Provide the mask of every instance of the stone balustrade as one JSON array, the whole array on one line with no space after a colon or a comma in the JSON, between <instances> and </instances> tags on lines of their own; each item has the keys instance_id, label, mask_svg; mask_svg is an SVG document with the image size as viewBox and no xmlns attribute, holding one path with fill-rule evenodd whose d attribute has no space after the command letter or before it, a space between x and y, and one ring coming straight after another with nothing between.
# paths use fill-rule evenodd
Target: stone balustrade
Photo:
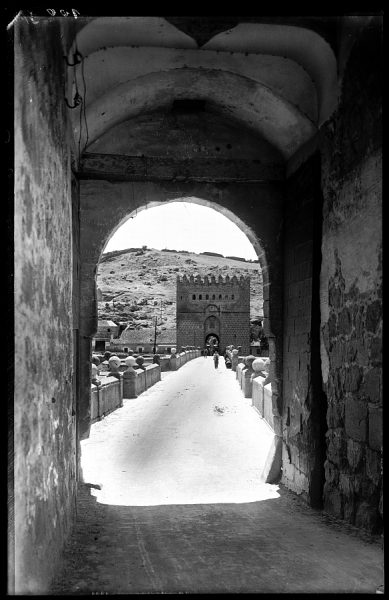
<instances>
[{"instance_id":1,"label":"stone balustrade","mask_svg":"<svg viewBox=\"0 0 389 600\"><path fill-rule=\"evenodd\" d=\"M123 405L123 381L122 377L118 378L113 376L109 376L102 378L99 385L91 384L91 422L93 423L99 420L104 416L115 410Z\"/></svg>"},{"instance_id":2,"label":"stone balustrade","mask_svg":"<svg viewBox=\"0 0 389 600\"><path fill-rule=\"evenodd\" d=\"M155 363L147 365L144 369L140 369L135 366L132 370L128 369L123 373L124 381L124 398L136 398L147 389L161 379L161 372L172 371L177 370L188 361L201 356L201 350L188 350L177 354L175 353L170 356L160 357L160 365Z\"/></svg>"},{"instance_id":3,"label":"stone balustrade","mask_svg":"<svg viewBox=\"0 0 389 600\"><path fill-rule=\"evenodd\" d=\"M130 357L119 363L115 364L115 356L111 362L103 361L100 372L95 364L92 365L91 402L91 423L95 422L111 412L123 406L123 399L137 398L138 396L161 380L161 371L177 370L188 361L201 356L201 349L191 349L171 356L160 357L160 365L145 360L140 369L133 358L134 367L129 368L132 362Z\"/></svg>"},{"instance_id":4,"label":"stone balustrade","mask_svg":"<svg viewBox=\"0 0 389 600\"><path fill-rule=\"evenodd\" d=\"M262 372L264 373L255 377L252 382L252 404L258 411L263 418L273 427L272 397L271 384L269 383L266 384L267 372Z\"/></svg>"},{"instance_id":5,"label":"stone balustrade","mask_svg":"<svg viewBox=\"0 0 389 600\"><path fill-rule=\"evenodd\" d=\"M170 368L165 370L170 370L174 371L180 368L187 362L193 359L201 356L201 349L191 349L176 354L172 354L170 358L169 363Z\"/></svg>"},{"instance_id":6,"label":"stone balustrade","mask_svg":"<svg viewBox=\"0 0 389 600\"><path fill-rule=\"evenodd\" d=\"M242 387L242 383L243 373L244 369L246 368L243 362L240 362L236 367L236 378L238 382L240 387Z\"/></svg>"},{"instance_id":7,"label":"stone balustrade","mask_svg":"<svg viewBox=\"0 0 389 600\"><path fill-rule=\"evenodd\" d=\"M252 356L239 358L243 359L236 364L236 378L245 398L251 398L252 406L254 406L263 420L268 424L271 429L274 436L264 470L265 482L272 483L278 481L281 465L282 443L281 418L278 412L277 401L276 395L272 391L269 374L269 359L264 357L256 358ZM232 358L233 353L227 352ZM235 361L238 358L235 353Z\"/></svg>"}]
</instances>

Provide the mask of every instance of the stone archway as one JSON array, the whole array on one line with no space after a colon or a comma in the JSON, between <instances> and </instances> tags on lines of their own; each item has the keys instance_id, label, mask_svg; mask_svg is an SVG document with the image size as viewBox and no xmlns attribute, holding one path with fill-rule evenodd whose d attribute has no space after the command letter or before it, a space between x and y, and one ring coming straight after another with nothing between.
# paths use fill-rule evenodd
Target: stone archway
<instances>
[{"instance_id":1,"label":"stone archway","mask_svg":"<svg viewBox=\"0 0 389 600\"><path fill-rule=\"evenodd\" d=\"M269 342L271 365L272 388L275 406L280 405L281 393L282 364L280 359L282 346L282 278L281 274L282 254L278 241L280 233L282 209L282 187L275 184L202 184L197 182L180 184L169 182L116 182L89 180L80 182L81 210L81 233L80 322L81 405L79 409L79 425L80 439L88 438L90 425L90 364L91 340L97 329L97 303L96 282L97 266L107 241L126 219L130 218L141 210L172 201L189 201L204 205L219 211L231 220L245 233L255 249L262 272L263 284L263 305L265 332Z\"/></svg>"},{"instance_id":2,"label":"stone archway","mask_svg":"<svg viewBox=\"0 0 389 600\"><path fill-rule=\"evenodd\" d=\"M210 349L211 353L213 355L213 351L217 350L219 353L220 349L220 340L218 335L214 333L208 333L205 338L204 345L205 347Z\"/></svg>"}]
</instances>

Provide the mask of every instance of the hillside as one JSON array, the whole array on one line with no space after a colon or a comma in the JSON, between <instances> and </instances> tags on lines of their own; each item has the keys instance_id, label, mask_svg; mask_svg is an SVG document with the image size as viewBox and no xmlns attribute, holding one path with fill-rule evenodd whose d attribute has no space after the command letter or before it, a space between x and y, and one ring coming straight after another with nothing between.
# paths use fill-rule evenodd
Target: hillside
<instances>
[{"instance_id":1,"label":"hillside","mask_svg":"<svg viewBox=\"0 0 389 600\"><path fill-rule=\"evenodd\" d=\"M128 249L104 254L98 267L97 277L99 318L129 323L132 329L150 328L158 316L158 324L161 330L175 329L176 303L176 275L225 276L251 276L251 302L250 317L252 321L262 316L262 278L259 263L247 262L238 257L230 258L208 254L199 254L166 250L144 249Z\"/></svg>"}]
</instances>

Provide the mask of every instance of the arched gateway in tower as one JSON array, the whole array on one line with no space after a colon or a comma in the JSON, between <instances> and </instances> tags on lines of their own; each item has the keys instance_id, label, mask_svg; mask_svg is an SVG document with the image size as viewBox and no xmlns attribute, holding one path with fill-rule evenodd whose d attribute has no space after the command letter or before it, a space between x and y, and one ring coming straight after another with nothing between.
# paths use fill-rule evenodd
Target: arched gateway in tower
<instances>
[{"instance_id":1,"label":"arched gateway in tower","mask_svg":"<svg viewBox=\"0 0 389 600\"><path fill-rule=\"evenodd\" d=\"M225 277L190 277L184 276L181 278L177 276L177 313L176 317L177 331L177 346L197 346L204 347L209 339L217 339L219 351L223 352L227 345L241 346L242 354L249 354L250 348L250 277Z\"/></svg>"}]
</instances>

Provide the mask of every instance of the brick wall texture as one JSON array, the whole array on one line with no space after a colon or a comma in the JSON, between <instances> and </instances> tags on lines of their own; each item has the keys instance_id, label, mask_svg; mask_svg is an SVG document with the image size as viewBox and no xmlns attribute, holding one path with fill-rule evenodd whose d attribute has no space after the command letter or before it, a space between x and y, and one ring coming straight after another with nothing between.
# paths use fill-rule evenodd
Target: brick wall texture
<instances>
[{"instance_id":1,"label":"brick wall texture","mask_svg":"<svg viewBox=\"0 0 389 600\"><path fill-rule=\"evenodd\" d=\"M204 347L208 335L215 334L219 339L219 348L223 351L226 346L232 344L242 347L242 354L249 354L250 350L250 278L220 278L216 280L212 278L185 278L177 278L177 347L191 345Z\"/></svg>"}]
</instances>

